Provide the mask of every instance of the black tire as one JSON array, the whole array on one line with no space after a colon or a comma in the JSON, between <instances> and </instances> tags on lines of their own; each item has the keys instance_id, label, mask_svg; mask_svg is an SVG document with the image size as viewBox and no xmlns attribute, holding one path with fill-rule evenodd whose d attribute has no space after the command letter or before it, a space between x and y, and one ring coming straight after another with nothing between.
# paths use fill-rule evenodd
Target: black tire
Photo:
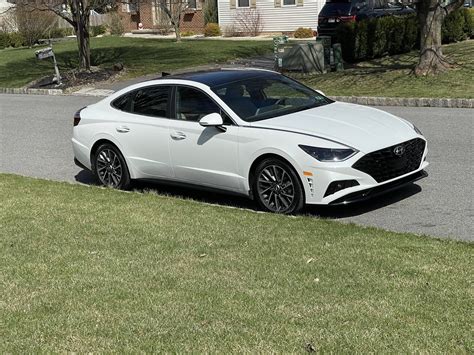
<instances>
[{"instance_id":1,"label":"black tire","mask_svg":"<svg viewBox=\"0 0 474 355\"><path fill-rule=\"evenodd\" d=\"M117 147L108 143L106 143L99 146L94 155L93 168L94 174L101 185L123 190L129 189L131 185L131 180L127 165L123 156Z\"/></svg>"},{"instance_id":2,"label":"black tire","mask_svg":"<svg viewBox=\"0 0 474 355\"><path fill-rule=\"evenodd\" d=\"M303 188L299 178L291 165L281 159L273 158L268 158L259 163L256 167L252 184L252 189L254 198L262 209L271 212L287 214L296 213L302 209L305 201Z\"/></svg>"}]
</instances>

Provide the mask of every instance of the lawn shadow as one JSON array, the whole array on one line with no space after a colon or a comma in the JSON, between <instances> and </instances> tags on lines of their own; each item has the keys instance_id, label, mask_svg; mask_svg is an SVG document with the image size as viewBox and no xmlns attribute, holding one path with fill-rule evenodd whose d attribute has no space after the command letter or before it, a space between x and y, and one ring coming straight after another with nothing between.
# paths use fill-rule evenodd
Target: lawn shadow
<instances>
[{"instance_id":1,"label":"lawn shadow","mask_svg":"<svg viewBox=\"0 0 474 355\"><path fill-rule=\"evenodd\" d=\"M143 181L134 181L132 187L133 191L144 193L150 192L162 195L185 199L191 199L196 201L224 206L228 206L253 210L258 210L258 206L255 202L244 196L234 195L216 191L210 191L188 186L177 186L166 183ZM357 216L363 214L389 206L418 194L423 189L418 185L412 183L386 194L378 196L368 200L347 205L335 206L317 206L307 205L300 214L304 215L322 218L337 219ZM94 186L98 184L93 174L89 171L85 170L81 170L75 177L76 181L80 183Z\"/></svg>"}]
</instances>

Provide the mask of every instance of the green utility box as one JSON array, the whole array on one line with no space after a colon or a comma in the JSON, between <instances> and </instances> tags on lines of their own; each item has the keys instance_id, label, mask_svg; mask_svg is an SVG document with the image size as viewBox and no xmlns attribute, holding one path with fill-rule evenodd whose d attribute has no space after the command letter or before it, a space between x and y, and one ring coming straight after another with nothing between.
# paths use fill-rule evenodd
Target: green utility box
<instances>
[{"instance_id":1,"label":"green utility box","mask_svg":"<svg viewBox=\"0 0 474 355\"><path fill-rule=\"evenodd\" d=\"M279 45L277 51L275 58L276 58L276 66L279 70L288 71L298 71L306 73L314 72L325 73L324 60L324 49L322 44L313 42L294 42Z\"/></svg>"}]
</instances>

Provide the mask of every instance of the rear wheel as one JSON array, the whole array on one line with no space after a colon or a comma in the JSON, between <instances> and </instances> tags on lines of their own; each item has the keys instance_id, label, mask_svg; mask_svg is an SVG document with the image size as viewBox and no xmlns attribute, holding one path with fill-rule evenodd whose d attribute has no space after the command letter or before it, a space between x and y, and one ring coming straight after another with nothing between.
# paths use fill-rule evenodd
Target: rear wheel
<instances>
[{"instance_id":1,"label":"rear wheel","mask_svg":"<svg viewBox=\"0 0 474 355\"><path fill-rule=\"evenodd\" d=\"M284 161L274 158L264 159L256 168L253 183L253 189L255 198L261 207L266 210L272 212L288 214L295 213L301 210L304 205L304 194L302 186L298 177L291 166Z\"/></svg>"},{"instance_id":2,"label":"rear wheel","mask_svg":"<svg viewBox=\"0 0 474 355\"><path fill-rule=\"evenodd\" d=\"M106 143L99 146L94 157L94 173L102 185L114 188L126 190L130 187L131 180L125 160L118 148L111 144Z\"/></svg>"}]
</instances>

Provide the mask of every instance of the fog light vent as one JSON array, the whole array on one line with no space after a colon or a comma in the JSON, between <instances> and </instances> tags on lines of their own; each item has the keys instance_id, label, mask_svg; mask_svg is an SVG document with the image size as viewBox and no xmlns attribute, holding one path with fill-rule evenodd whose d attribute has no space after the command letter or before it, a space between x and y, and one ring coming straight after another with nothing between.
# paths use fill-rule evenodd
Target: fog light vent
<instances>
[{"instance_id":1,"label":"fog light vent","mask_svg":"<svg viewBox=\"0 0 474 355\"><path fill-rule=\"evenodd\" d=\"M314 190L313 179L308 177L307 180L309 187L311 196L314 196Z\"/></svg>"},{"instance_id":2,"label":"fog light vent","mask_svg":"<svg viewBox=\"0 0 474 355\"><path fill-rule=\"evenodd\" d=\"M327 189L325 193L324 197L331 195L341 190L351 187L359 185L359 183L355 180L343 180L339 181L335 181L330 184Z\"/></svg>"}]
</instances>

